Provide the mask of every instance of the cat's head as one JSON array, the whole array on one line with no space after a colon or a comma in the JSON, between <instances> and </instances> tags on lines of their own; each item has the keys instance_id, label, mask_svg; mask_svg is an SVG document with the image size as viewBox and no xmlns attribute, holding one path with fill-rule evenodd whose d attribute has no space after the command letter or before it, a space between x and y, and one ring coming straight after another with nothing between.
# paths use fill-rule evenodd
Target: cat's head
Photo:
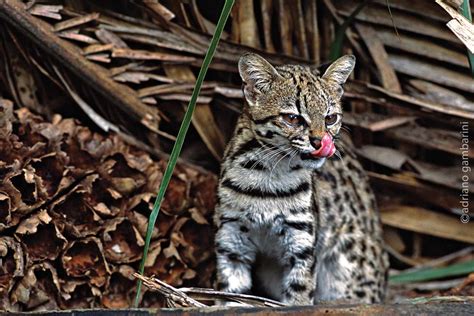
<instances>
[{"instance_id":1,"label":"cat's head","mask_svg":"<svg viewBox=\"0 0 474 316\"><path fill-rule=\"evenodd\" d=\"M318 168L322 166L326 159L336 152L334 141L340 130L342 122L342 109L340 101L343 93L343 86L355 66L355 57L351 55L346 55L333 62L322 75L313 67L298 65L286 65L274 67L259 55L248 53L242 56L239 61L239 72L244 84L243 90L247 105L246 110L250 117L256 137L281 149L282 153L292 157L298 154L306 168Z\"/></svg>"}]
</instances>

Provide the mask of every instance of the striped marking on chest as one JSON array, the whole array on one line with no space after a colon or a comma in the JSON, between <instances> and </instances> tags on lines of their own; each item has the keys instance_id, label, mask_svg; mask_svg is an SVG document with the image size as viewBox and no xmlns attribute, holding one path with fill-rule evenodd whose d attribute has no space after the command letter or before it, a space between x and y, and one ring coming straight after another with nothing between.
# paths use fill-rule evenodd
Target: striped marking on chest
<instances>
[{"instance_id":1,"label":"striped marking on chest","mask_svg":"<svg viewBox=\"0 0 474 316\"><path fill-rule=\"evenodd\" d=\"M242 194L253 197L257 197L266 198L270 197L277 198L281 198L290 197L299 194L303 192L307 192L311 187L310 183L305 181L294 187L286 189L267 190L260 188L256 187L252 188L243 188L233 183L230 179L226 179L222 182L222 186L231 190L237 193Z\"/></svg>"}]
</instances>

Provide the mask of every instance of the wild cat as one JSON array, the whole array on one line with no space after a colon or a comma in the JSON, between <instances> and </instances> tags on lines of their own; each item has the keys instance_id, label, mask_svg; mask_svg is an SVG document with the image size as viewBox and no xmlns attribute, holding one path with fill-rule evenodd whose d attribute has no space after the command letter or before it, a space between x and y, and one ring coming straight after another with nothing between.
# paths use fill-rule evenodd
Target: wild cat
<instances>
[{"instance_id":1,"label":"wild cat","mask_svg":"<svg viewBox=\"0 0 474 316\"><path fill-rule=\"evenodd\" d=\"M218 203L215 210L217 270L218 288L227 292L264 294L269 297L291 305L301 305L330 300L344 300L370 303L381 302L385 294L388 260L383 248L380 223L374 196L369 186L366 174L347 144L335 145L341 127L343 86L355 66L355 56L347 55L336 60L322 75L313 67L298 65L273 66L263 58L255 54L246 54L241 57L238 65L243 84L245 107L224 155L218 189ZM340 158L331 159L339 151Z\"/></svg>"}]
</instances>

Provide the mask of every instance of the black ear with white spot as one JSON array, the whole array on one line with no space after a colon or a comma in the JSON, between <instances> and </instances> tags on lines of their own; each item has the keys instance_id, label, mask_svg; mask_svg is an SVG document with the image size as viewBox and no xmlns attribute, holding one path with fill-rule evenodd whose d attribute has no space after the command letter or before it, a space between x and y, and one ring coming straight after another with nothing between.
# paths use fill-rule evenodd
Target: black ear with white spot
<instances>
[{"instance_id":1,"label":"black ear with white spot","mask_svg":"<svg viewBox=\"0 0 474 316\"><path fill-rule=\"evenodd\" d=\"M355 67L356 58L352 55L346 55L341 57L332 63L325 72L322 78L330 82L338 85L342 87Z\"/></svg>"},{"instance_id":2,"label":"black ear with white spot","mask_svg":"<svg viewBox=\"0 0 474 316\"><path fill-rule=\"evenodd\" d=\"M245 53L240 59L238 63L239 72L244 84L244 94L249 105L256 105L257 97L261 94L267 93L270 90L272 82L281 77L273 66L262 57L256 54L250 53Z\"/></svg>"}]
</instances>

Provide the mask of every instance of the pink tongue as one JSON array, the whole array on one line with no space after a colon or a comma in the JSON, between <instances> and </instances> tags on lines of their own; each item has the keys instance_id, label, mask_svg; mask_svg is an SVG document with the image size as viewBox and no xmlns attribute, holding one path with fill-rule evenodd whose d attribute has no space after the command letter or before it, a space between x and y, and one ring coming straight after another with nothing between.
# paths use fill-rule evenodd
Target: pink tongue
<instances>
[{"instance_id":1,"label":"pink tongue","mask_svg":"<svg viewBox=\"0 0 474 316\"><path fill-rule=\"evenodd\" d=\"M315 157L330 157L335 153L336 149L331 136L327 133L325 133L321 141L321 147L317 150L311 152L311 155Z\"/></svg>"}]
</instances>

